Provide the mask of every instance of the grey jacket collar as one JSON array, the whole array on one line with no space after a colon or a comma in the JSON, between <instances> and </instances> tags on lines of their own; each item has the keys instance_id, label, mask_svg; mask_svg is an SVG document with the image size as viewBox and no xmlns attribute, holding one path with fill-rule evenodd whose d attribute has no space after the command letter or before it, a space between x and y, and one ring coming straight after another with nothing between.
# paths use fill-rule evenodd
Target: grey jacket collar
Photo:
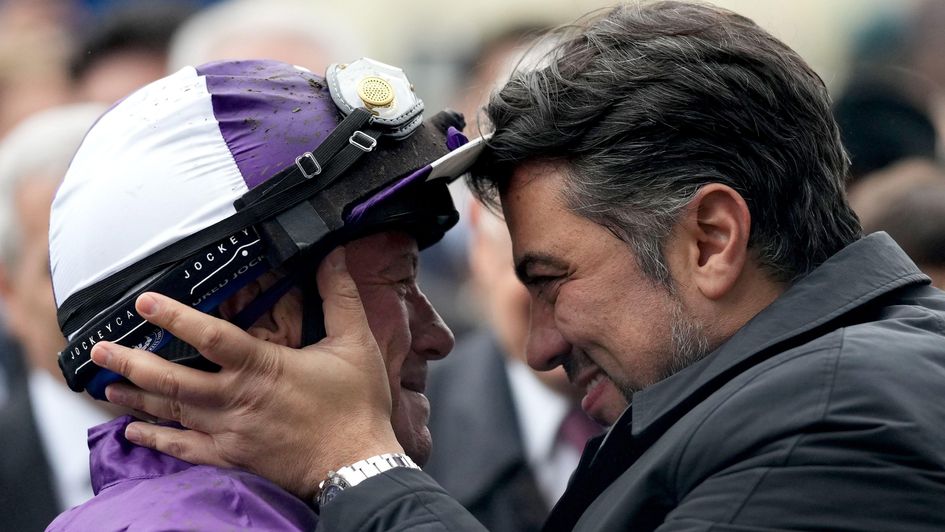
<instances>
[{"instance_id":1,"label":"grey jacket collar","mask_svg":"<svg viewBox=\"0 0 945 532\"><path fill-rule=\"evenodd\" d=\"M757 315L715 351L699 362L652 386L635 394L632 403L617 424L632 423L632 433L635 437L654 430L693 406L695 402L725 381L757 355L814 329L880 296L905 285L929 282L929 278L920 272L913 262L886 233L874 233L846 247L791 287L768 307Z\"/></svg>"}]
</instances>

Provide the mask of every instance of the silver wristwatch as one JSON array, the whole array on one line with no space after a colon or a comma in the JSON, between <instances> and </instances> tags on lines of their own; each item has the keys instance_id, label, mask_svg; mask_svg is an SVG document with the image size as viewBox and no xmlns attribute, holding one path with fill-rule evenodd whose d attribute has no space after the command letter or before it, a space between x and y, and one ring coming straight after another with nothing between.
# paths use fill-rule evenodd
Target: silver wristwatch
<instances>
[{"instance_id":1,"label":"silver wristwatch","mask_svg":"<svg viewBox=\"0 0 945 532\"><path fill-rule=\"evenodd\" d=\"M341 468L336 471L329 471L328 477L319 484L315 498L315 502L321 507L328 503L345 489L356 485L371 477L397 467L420 469L409 456L399 453L388 453L371 457Z\"/></svg>"}]
</instances>

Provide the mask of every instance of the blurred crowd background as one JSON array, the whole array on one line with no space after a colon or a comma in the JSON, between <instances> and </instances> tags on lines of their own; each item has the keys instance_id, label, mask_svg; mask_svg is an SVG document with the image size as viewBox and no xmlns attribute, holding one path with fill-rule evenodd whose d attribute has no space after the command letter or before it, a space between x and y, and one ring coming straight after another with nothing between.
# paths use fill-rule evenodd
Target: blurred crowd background
<instances>
[{"instance_id":1,"label":"blurred crowd background","mask_svg":"<svg viewBox=\"0 0 945 532\"><path fill-rule=\"evenodd\" d=\"M365 56L404 67L430 111L449 106L463 111L475 133L477 111L495 85L503 80L537 33L611 4L598 0L523 0L348 2L309 0L134 1L130 0L0 0L0 506L3 530L41 530L57 513L90 497L85 429L110 418L108 407L67 391L56 366L56 353L65 344L58 331L50 285L46 237L50 201L84 133L107 107L134 89L187 65L218 59L278 58L322 73L327 64ZM427 470L493 530L533 530L563 490L586 438L602 429L579 413L578 398L561 373L533 374L523 363L529 299L512 274L510 242L501 221L472 202L459 183L455 188L457 206L464 215L459 229L425 253L420 283L458 337L456 352L433 369L428 391L433 407L431 426L437 446ZM945 0L794 0L790 1L716 0L718 4L748 16L796 49L824 79L834 98L836 116L852 160L848 194L867 231L888 231L940 287L945 285L945 173L941 165L945 119Z\"/></svg>"}]
</instances>

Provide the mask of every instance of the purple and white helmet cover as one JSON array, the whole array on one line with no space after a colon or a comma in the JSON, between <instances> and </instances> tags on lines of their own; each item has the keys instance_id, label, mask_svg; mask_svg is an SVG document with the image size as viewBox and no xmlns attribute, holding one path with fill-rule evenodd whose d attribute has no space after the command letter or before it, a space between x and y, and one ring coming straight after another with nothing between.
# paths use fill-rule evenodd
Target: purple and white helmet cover
<instances>
[{"instance_id":1,"label":"purple and white helmet cover","mask_svg":"<svg viewBox=\"0 0 945 532\"><path fill-rule=\"evenodd\" d=\"M73 294L104 279L159 250L236 213L233 201L294 162L297 156L318 146L337 124L340 117L322 78L304 69L270 60L216 62L198 67L186 67L135 92L104 113L80 146L53 203L50 225L50 261L57 308Z\"/></svg>"}]
</instances>

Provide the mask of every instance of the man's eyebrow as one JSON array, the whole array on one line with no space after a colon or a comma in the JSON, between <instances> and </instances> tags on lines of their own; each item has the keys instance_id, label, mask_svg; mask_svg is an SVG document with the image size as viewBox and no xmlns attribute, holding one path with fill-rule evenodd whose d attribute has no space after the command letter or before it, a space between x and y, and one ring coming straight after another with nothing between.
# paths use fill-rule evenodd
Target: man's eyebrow
<instances>
[{"instance_id":1,"label":"man's eyebrow","mask_svg":"<svg viewBox=\"0 0 945 532\"><path fill-rule=\"evenodd\" d=\"M529 268L536 265L550 266L550 267L564 270L568 269L566 263L558 257L549 254L534 252L528 252L515 264L515 273L519 280L524 284L528 284L533 279L528 272Z\"/></svg>"},{"instance_id":2,"label":"man's eyebrow","mask_svg":"<svg viewBox=\"0 0 945 532\"><path fill-rule=\"evenodd\" d=\"M403 263L405 262L409 263L412 272L416 273L418 268L418 253L411 250L400 255L393 260L386 266L380 270L381 274L385 275L393 273L401 273L403 267Z\"/></svg>"}]
</instances>

